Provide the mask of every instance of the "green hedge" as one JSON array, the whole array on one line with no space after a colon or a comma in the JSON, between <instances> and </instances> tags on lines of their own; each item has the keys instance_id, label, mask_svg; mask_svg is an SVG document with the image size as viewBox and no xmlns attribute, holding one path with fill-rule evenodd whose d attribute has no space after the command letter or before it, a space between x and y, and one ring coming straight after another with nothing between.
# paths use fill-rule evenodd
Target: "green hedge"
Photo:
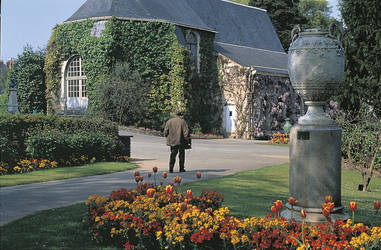
<instances>
[{"instance_id":1,"label":"green hedge","mask_svg":"<svg viewBox=\"0 0 381 250\"><path fill-rule=\"evenodd\" d=\"M118 128L117 124L112 122L101 119L87 118L75 118L61 117L50 115L47 116L42 114L34 115L0 115L0 142L1 161L5 161L11 158L19 158L26 157L26 145L25 143L28 138L38 134L42 131L51 130L59 131L64 136L81 132L106 135L118 142Z\"/></svg>"},{"instance_id":2,"label":"green hedge","mask_svg":"<svg viewBox=\"0 0 381 250\"><path fill-rule=\"evenodd\" d=\"M67 163L76 162L76 159L80 159L81 157L101 159L110 159L113 153L118 151L118 141L111 136L99 133L84 131L76 132L72 134L64 134L56 130L46 130L28 138L25 143L27 155L36 159L42 158L63 163Z\"/></svg>"}]
</instances>

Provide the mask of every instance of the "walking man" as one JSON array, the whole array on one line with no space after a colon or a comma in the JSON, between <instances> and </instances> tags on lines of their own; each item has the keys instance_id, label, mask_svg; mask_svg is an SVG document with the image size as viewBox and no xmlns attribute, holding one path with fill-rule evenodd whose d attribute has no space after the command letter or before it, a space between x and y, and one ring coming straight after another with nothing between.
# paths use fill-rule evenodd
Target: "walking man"
<instances>
[{"instance_id":1,"label":"walking man","mask_svg":"<svg viewBox=\"0 0 381 250\"><path fill-rule=\"evenodd\" d=\"M189 132L187 124L184 119L181 118L182 114L181 110L175 110L175 117L168 120L165 126L164 134L167 139L167 145L170 146L171 154L170 152L169 172L173 174L173 170L175 163L177 154L179 153L179 162L180 172L185 172L185 166L184 168L185 158L185 146L188 141L189 136Z\"/></svg>"}]
</instances>

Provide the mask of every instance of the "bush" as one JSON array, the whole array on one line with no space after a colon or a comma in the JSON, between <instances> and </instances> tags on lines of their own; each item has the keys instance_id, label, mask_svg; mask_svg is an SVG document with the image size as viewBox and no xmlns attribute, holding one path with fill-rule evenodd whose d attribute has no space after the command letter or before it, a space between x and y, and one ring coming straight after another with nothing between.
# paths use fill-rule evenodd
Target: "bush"
<instances>
[{"instance_id":1,"label":"bush","mask_svg":"<svg viewBox=\"0 0 381 250\"><path fill-rule=\"evenodd\" d=\"M26 147L25 142L29 137L36 135L45 130L57 130L60 134L65 135L74 134L83 131L91 133L107 135L117 142L118 140L118 127L116 123L97 118L89 119L91 118L75 118L61 117L49 115L37 114L39 115L0 115L0 137L5 138L10 142L12 142L12 158L21 158L26 156L25 151ZM0 161L5 161L11 159L5 153L1 155Z\"/></svg>"},{"instance_id":2,"label":"bush","mask_svg":"<svg viewBox=\"0 0 381 250\"><path fill-rule=\"evenodd\" d=\"M26 46L22 54L18 56L18 57L10 73L10 77L13 82L17 85L18 91L18 99L19 109L21 113L32 113L33 110L46 111L46 101L45 94L46 90L45 79L45 74L43 70L44 66L45 56L46 52L42 50L33 51L33 48L29 46Z\"/></svg>"},{"instance_id":3,"label":"bush","mask_svg":"<svg viewBox=\"0 0 381 250\"><path fill-rule=\"evenodd\" d=\"M35 158L42 158L70 164L70 163L75 162L79 159L86 157L88 159L95 157L97 159L110 159L110 158L114 152L118 152L118 142L111 136L92 132L82 131L72 134L63 134L59 131L46 130L48 131L43 131L35 135L28 138L25 143L28 156Z\"/></svg>"}]
</instances>

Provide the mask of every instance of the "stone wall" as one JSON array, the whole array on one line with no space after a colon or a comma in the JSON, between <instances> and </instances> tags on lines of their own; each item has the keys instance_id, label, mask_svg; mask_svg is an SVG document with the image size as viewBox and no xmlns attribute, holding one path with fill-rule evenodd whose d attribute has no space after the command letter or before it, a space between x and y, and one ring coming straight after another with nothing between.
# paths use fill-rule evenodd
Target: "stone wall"
<instances>
[{"instance_id":1,"label":"stone wall","mask_svg":"<svg viewBox=\"0 0 381 250\"><path fill-rule=\"evenodd\" d=\"M285 122L285 118L290 118L293 125L296 122L303 108L303 103L292 87L290 82L288 76L272 74L257 71L252 67L243 67L230 59L220 54L218 60L220 79L220 83L223 88L224 105L235 105L236 111L236 117L234 118L235 130L231 135L232 137L249 139L269 137L275 131L281 131Z\"/></svg>"}]
</instances>

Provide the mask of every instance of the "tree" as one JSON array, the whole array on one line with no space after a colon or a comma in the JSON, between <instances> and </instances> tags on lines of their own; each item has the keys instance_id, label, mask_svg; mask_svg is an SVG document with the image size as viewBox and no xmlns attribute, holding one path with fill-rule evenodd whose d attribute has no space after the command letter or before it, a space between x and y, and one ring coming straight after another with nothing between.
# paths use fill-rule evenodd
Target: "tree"
<instances>
[{"instance_id":1,"label":"tree","mask_svg":"<svg viewBox=\"0 0 381 250\"><path fill-rule=\"evenodd\" d=\"M339 87L337 98L340 104L340 108L346 111L361 112L367 111L373 113L376 117L381 118L381 83L380 79L381 75L381 20L380 16L381 10L381 6L379 0L341 0L340 5L341 14L345 25L345 34L343 39L346 56L346 68L344 80Z\"/></svg>"},{"instance_id":2,"label":"tree","mask_svg":"<svg viewBox=\"0 0 381 250\"><path fill-rule=\"evenodd\" d=\"M1 61L0 62L0 96L4 91L4 90L6 87L8 78L8 74L9 70L7 66Z\"/></svg>"},{"instance_id":3,"label":"tree","mask_svg":"<svg viewBox=\"0 0 381 250\"><path fill-rule=\"evenodd\" d=\"M27 45L24 49L23 53L19 55L10 71L10 78L16 85L18 89L18 99L19 109L21 113L32 113L33 110L46 111L46 103L45 92L46 88L45 81L45 74L43 70L46 52L42 49L34 51L31 46Z\"/></svg>"},{"instance_id":4,"label":"tree","mask_svg":"<svg viewBox=\"0 0 381 250\"><path fill-rule=\"evenodd\" d=\"M296 24L305 24L307 21L305 17L300 13L298 6L299 0L250 0L249 3L250 6L258 7L266 10L274 26L285 51L288 51L291 41L290 34L292 30Z\"/></svg>"},{"instance_id":5,"label":"tree","mask_svg":"<svg viewBox=\"0 0 381 250\"><path fill-rule=\"evenodd\" d=\"M299 7L300 13L306 17L307 21L305 25L306 28L313 28L318 27L327 28L329 25L332 19L330 16L331 11L331 7L327 5L329 4L327 0L300 0Z\"/></svg>"},{"instance_id":6,"label":"tree","mask_svg":"<svg viewBox=\"0 0 381 250\"><path fill-rule=\"evenodd\" d=\"M104 79L101 84L98 85L95 91L95 98L97 98L98 107L92 107L92 112L100 114L103 117L109 120L117 122L120 124L129 125L141 123L148 106L147 97L149 90L149 85L143 81L140 75L136 72L131 70L129 64L125 62L117 62L114 66L112 71L109 76Z\"/></svg>"}]
</instances>

